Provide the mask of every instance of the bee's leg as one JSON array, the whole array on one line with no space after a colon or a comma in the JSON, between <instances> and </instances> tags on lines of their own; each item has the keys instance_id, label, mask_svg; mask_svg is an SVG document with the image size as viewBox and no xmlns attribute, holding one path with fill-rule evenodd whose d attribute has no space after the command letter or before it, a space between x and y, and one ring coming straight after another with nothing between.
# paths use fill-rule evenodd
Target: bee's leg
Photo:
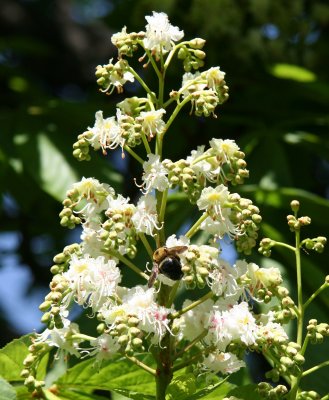
<instances>
[{"instance_id":1,"label":"bee's leg","mask_svg":"<svg viewBox=\"0 0 329 400\"><path fill-rule=\"evenodd\" d=\"M157 263L153 263L153 267L152 270L148 283L148 287L151 288L153 286L156 279L158 275L158 271L159 272Z\"/></svg>"}]
</instances>

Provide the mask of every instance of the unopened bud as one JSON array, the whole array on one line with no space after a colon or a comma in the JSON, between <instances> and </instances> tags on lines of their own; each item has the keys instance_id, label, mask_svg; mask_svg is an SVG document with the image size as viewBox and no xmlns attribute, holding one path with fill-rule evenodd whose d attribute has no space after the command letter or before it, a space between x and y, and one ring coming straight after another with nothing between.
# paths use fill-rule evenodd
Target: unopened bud
<instances>
[{"instance_id":1,"label":"unopened bud","mask_svg":"<svg viewBox=\"0 0 329 400\"><path fill-rule=\"evenodd\" d=\"M294 213L298 212L300 205L299 201L295 200L291 201L290 205L293 212L296 212Z\"/></svg>"}]
</instances>

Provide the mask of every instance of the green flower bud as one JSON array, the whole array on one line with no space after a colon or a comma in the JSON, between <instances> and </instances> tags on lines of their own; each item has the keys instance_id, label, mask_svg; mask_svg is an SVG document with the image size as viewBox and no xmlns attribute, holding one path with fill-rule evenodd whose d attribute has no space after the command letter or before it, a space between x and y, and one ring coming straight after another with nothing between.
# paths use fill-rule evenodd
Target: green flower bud
<instances>
[{"instance_id":1,"label":"green flower bud","mask_svg":"<svg viewBox=\"0 0 329 400\"><path fill-rule=\"evenodd\" d=\"M44 301L44 302L40 304L39 309L39 310L43 312L47 311L50 307L51 305L51 301Z\"/></svg>"}]
</instances>

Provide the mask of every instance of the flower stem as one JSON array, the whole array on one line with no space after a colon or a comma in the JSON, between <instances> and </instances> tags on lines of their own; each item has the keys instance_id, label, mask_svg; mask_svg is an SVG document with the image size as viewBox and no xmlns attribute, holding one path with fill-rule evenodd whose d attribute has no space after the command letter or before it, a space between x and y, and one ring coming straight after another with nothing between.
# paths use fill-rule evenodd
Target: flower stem
<instances>
[{"instance_id":1,"label":"flower stem","mask_svg":"<svg viewBox=\"0 0 329 400\"><path fill-rule=\"evenodd\" d=\"M188 306L184 308L183 308L179 311L170 315L170 318L173 319L180 317L182 315L192 309L206 301L206 300L211 298L213 297L213 293L211 291L209 292L196 301L192 303Z\"/></svg>"},{"instance_id":2,"label":"flower stem","mask_svg":"<svg viewBox=\"0 0 329 400\"><path fill-rule=\"evenodd\" d=\"M295 234L295 250L296 270L297 292L298 309L297 326L297 337L296 342L302 347L303 335L304 310L303 302L302 285L301 257L300 250L300 231L296 229ZM291 389L289 395L289 400L295 400L298 390L300 381L302 377L301 373L298 375L292 377L291 382Z\"/></svg>"},{"instance_id":3,"label":"flower stem","mask_svg":"<svg viewBox=\"0 0 329 400\"><path fill-rule=\"evenodd\" d=\"M315 367L310 368L302 373L302 377L306 376L324 367L329 366L329 360L323 362L318 365L314 366Z\"/></svg>"},{"instance_id":4,"label":"flower stem","mask_svg":"<svg viewBox=\"0 0 329 400\"><path fill-rule=\"evenodd\" d=\"M118 260L120 261L131 269L141 277L147 280L149 279L149 276L141 271L138 267L129 260L123 256L119 253L114 250L111 250L110 253L112 255L116 258L120 259Z\"/></svg>"},{"instance_id":5,"label":"flower stem","mask_svg":"<svg viewBox=\"0 0 329 400\"><path fill-rule=\"evenodd\" d=\"M134 158L140 163L143 165L144 161L139 155L132 150L129 146L125 145L124 146L124 150L125 150Z\"/></svg>"},{"instance_id":6,"label":"flower stem","mask_svg":"<svg viewBox=\"0 0 329 400\"><path fill-rule=\"evenodd\" d=\"M153 258L153 252L154 252L151 247L144 233L140 232L139 234L139 238L140 238L149 256L152 261Z\"/></svg>"},{"instance_id":7,"label":"flower stem","mask_svg":"<svg viewBox=\"0 0 329 400\"><path fill-rule=\"evenodd\" d=\"M126 355L126 358L135 364L143 369L147 372L154 376L156 376L156 370L148 366L139 360L135 357L132 356L132 357Z\"/></svg>"},{"instance_id":8,"label":"flower stem","mask_svg":"<svg viewBox=\"0 0 329 400\"><path fill-rule=\"evenodd\" d=\"M177 103L176 107L170 117L166 124L166 128L164 130L161 134L161 141L170 126L173 122L179 112L183 106L191 100L192 96L193 95L189 95L181 102Z\"/></svg>"},{"instance_id":9,"label":"flower stem","mask_svg":"<svg viewBox=\"0 0 329 400\"><path fill-rule=\"evenodd\" d=\"M187 238L191 238L199 229L201 224L208 216L207 212L206 212L201 215L201 216L188 231L188 232L185 233L185 235Z\"/></svg>"},{"instance_id":10,"label":"flower stem","mask_svg":"<svg viewBox=\"0 0 329 400\"><path fill-rule=\"evenodd\" d=\"M314 292L304 304L304 311L312 301L325 289L328 288L329 285L326 283L324 283Z\"/></svg>"},{"instance_id":11,"label":"flower stem","mask_svg":"<svg viewBox=\"0 0 329 400\"><path fill-rule=\"evenodd\" d=\"M144 81L140 76L133 68L129 66L129 69L128 69L134 76L139 83L140 83L143 88L148 94L152 99L154 101L156 101L155 95L150 89Z\"/></svg>"},{"instance_id":12,"label":"flower stem","mask_svg":"<svg viewBox=\"0 0 329 400\"><path fill-rule=\"evenodd\" d=\"M176 359L183 355L183 354L188 352L192 347L206 336L208 332L209 331L205 330L203 332L194 339L178 353L176 354L175 359Z\"/></svg>"}]
</instances>

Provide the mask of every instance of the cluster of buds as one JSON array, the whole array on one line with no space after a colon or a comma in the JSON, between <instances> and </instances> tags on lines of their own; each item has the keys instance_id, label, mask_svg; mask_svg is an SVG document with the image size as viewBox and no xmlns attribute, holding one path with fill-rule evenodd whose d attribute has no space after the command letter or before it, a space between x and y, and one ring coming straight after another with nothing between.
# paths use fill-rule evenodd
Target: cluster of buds
<instances>
[{"instance_id":1,"label":"cluster of buds","mask_svg":"<svg viewBox=\"0 0 329 400\"><path fill-rule=\"evenodd\" d=\"M185 284L188 289L193 289L197 287L201 289L206 286L209 273L218 267L218 256L219 252L217 248L205 245L202 246L190 245L187 250L180 257L182 265L182 272L184 273L183 280Z\"/></svg>"},{"instance_id":2,"label":"cluster of buds","mask_svg":"<svg viewBox=\"0 0 329 400\"><path fill-rule=\"evenodd\" d=\"M283 399L284 397L288 392L288 388L284 385L278 385L274 387L270 384L266 382L260 382L257 387L259 395L263 398L265 399L272 400L276 400Z\"/></svg>"},{"instance_id":3,"label":"cluster of buds","mask_svg":"<svg viewBox=\"0 0 329 400\"><path fill-rule=\"evenodd\" d=\"M34 342L34 338L31 338L32 344L28 347L29 353L24 360L23 363L24 368L21 372L21 377L25 379L24 383L27 388L30 392L34 392L34 397L38 399L38 395L42 395L42 389L45 385L45 382L36 378L38 367L44 355L49 352L49 347L46 343L38 342Z\"/></svg>"},{"instance_id":4,"label":"cluster of buds","mask_svg":"<svg viewBox=\"0 0 329 400\"><path fill-rule=\"evenodd\" d=\"M191 203L195 203L200 196L200 194L205 185L205 178L201 175L198 176L195 170L193 169L188 161L183 159L174 162L168 159L164 159L162 163L168 171L168 179L170 184L172 188L179 187L188 197Z\"/></svg>"},{"instance_id":5,"label":"cluster of buds","mask_svg":"<svg viewBox=\"0 0 329 400\"><path fill-rule=\"evenodd\" d=\"M329 336L329 324L327 323L320 323L315 319L311 319L308 324L307 329L307 336L310 340L311 343L314 344L322 343L325 336Z\"/></svg>"},{"instance_id":6,"label":"cluster of buds","mask_svg":"<svg viewBox=\"0 0 329 400\"><path fill-rule=\"evenodd\" d=\"M45 300L39 307L40 311L44 313L41 319L41 322L47 325L48 329L51 329L55 328L59 329L63 328L62 307L62 301L65 296L68 292L68 281L60 274L56 274L53 278L50 284L51 291L45 296Z\"/></svg>"},{"instance_id":7,"label":"cluster of buds","mask_svg":"<svg viewBox=\"0 0 329 400\"><path fill-rule=\"evenodd\" d=\"M296 218L296 216L290 214L290 215L287 216L288 225L291 231L294 232L300 231L301 227L310 225L311 223L311 218L307 216L303 216L298 218Z\"/></svg>"},{"instance_id":8,"label":"cluster of buds","mask_svg":"<svg viewBox=\"0 0 329 400\"><path fill-rule=\"evenodd\" d=\"M296 395L296 400L320 400L321 398L320 394L315 391L311 390L312 391L302 391Z\"/></svg>"},{"instance_id":9,"label":"cluster of buds","mask_svg":"<svg viewBox=\"0 0 329 400\"><path fill-rule=\"evenodd\" d=\"M276 297L279 299L280 303L280 308L276 313L276 320L281 323L283 324L287 323L293 319L296 318L296 306L293 300L289 295L289 290L286 288L282 286L278 286L276 291L275 292Z\"/></svg>"},{"instance_id":10,"label":"cluster of buds","mask_svg":"<svg viewBox=\"0 0 329 400\"><path fill-rule=\"evenodd\" d=\"M129 70L129 65L126 60L120 59L114 65L111 59L108 64L101 66L100 65L96 67L96 72L97 84L101 87L103 92L108 92L110 95L116 87L119 94L123 91L123 85L128 81L133 82L134 78L133 74Z\"/></svg>"},{"instance_id":11,"label":"cluster of buds","mask_svg":"<svg viewBox=\"0 0 329 400\"><path fill-rule=\"evenodd\" d=\"M301 346L294 342L290 342L287 344L283 344L279 347L277 346L276 350L278 350L279 362L276 367L266 373L266 378L271 378L274 382L278 382L279 378L287 374L293 376L299 375L301 368L305 361L304 356L300 353Z\"/></svg>"},{"instance_id":12,"label":"cluster of buds","mask_svg":"<svg viewBox=\"0 0 329 400\"><path fill-rule=\"evenodd\" d=\"M107 218L102 225L102 230L98 237L103 241L104 249L111 251L115 251L121 254L126 254L133 259L136 253L136 247L137 235L132 219L135 210L135 206L127 202L119 195L118 199L111 202L110 206L105 213ZM115 206L119 203L118 207Z\"/></svg>"},{"instance_id":13,"label":"cluster of buds","mask_svg":"<svg viewBox=\"0 0 329 400\"><path fill-rule=\"evenodd\" d=\"M197 70L204 66L204 60L206 56L205 52L202 50L205 44L205 40L200 38L196 38L189 41L182 45L178 52L178 59L183 60L183 65L185 72L189 72L193 70Z\"/></svg>"},{"instance_id":14,"label":"cluster of buds","mask_svg":"<svg viewBox=\"0 0 329 400\"><path fill-rule=\"evenodd\" d=\"M324 249L324 247L327 241L326 237L320 236L318 236L318 237L310 239L311 238L304 239L301 244L302 245L304 245L307 250L313 250L318 253L322 253Z\"/></svg>"},{"instance_id":15,"label":"cluster of buds","mask_svg":"<svg viewBox=\"0 0 329 400\"><path fill-rule=\"evenodd\" d=\"M89 153L90 147L90 142L93 136L93 134L91 131L87 131L83 133L78 135L77 141L73 144L73 156L79 161L90 161L91 157Z\"/></svg>"},{"instance_id":16,"label":"cluster of buds","mask_svg":"<svg viewBox=\"0 0 329 400\"><path fill-rule=\"evenodd\" d=\"M145 36L145 32L141 32L137 33L135 32L127 33L126 27L124 27L121 32L115 33L117 34L112 35L111 40L113 45L117 47L119 55L119 57L125 56L132 57L134 52L138 50L138 46Z\"/></svg>"},{"instance_id":17,"label":"cluster of buds","mask_svg":"<svg viewBox=\"0 0 329 400\"><path fill-rule=\"evenodd\" d=\"M113 338L115 338L120 347L120 351L124 354L131 356L139 352L145 351L143 344L143 333L138 327L140 321L137 316L131 315L127 316L120 316L116 318L113 324L109 333Z\"/></svg>"},{"instance_id":18,"label":"cluster of buds","mask_svg":"<svg viewBox=\"0 0 329 400\"><path fill-rule=\"evenodd\" d=\"M252 248L256 245L256 240L258 235L259 225L262 219L259 213L259 209L254 205L250 199L242 198L238 194L234 194L230 196L229 201L232 202L232 207L231 220L233 224L237 227L237 231L241 233L236 236L236 242L237 250L247 255L251 253Z\"/></svg>"},{"instance_id":19,"label":"cluster of buds","mask_svg":"<svg viewBox=\"0 0 329 400\"><path fill-rule=\"evenodd\" d=\"M272 247L274 247L276 243L275 241L269 238L263 238L260 242L258 250L262 255L266 257L270 257L271 255L271 251Z\"/></svg>"}]
</instances>

